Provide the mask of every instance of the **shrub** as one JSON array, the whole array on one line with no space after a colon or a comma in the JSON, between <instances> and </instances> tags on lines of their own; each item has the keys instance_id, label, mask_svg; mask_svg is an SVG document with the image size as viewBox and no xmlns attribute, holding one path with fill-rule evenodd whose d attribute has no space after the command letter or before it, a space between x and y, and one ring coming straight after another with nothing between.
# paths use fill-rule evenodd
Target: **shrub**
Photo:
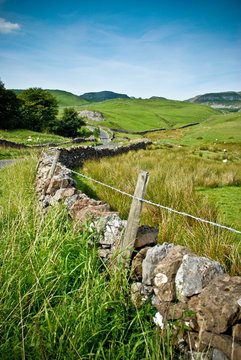
<instances>
[{"instance_id":1,"label":"shrub","mask_svg":"<svg viewBox=\"0 0 241 360\"><path fill-rule=\"evenodd\" d=\"M79 117L77 112L74 108L70 107L66 108L64 108L64 111L62 119L59 122L56 132L60 135L68 137L75 137L79 135L78 129L82 127L81 126L85 125L85 124L84 120L80 117Z\"/></svg>"}]
</instances>

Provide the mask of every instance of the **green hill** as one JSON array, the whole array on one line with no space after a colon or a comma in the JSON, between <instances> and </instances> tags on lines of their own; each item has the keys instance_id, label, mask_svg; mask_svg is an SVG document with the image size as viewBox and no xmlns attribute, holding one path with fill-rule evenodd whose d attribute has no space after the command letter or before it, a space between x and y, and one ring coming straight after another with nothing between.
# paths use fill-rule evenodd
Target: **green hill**
<instances>
[{"instance_id":1,"label":"green hill","mask_svg":"<svg viewBox=\"0 0 241 360\"><path fill-rule=\"evenodd\" d=\"M79 106L83 105L87 103L88 102L79 96L66 91L60 90L55 90L45 89L49 92L56 98L60 107L73 106ZM21 93L24 90L20 89L12 89L17 95Z\"/></svg>"},{"instance_id":2,"label":"green hill","mask_svg":"<svg viewBox=\"0 0 241 360\"><path fill-rule=\"evenodd\" d=\"M80 98L82 98L88 101L93 102L101 102L107 100L113 99L122 98L128 99L129 97L125 94L116 93L111 91L102 91L100 92L92 92L86 93L80 96Z\"/></svg>"},{"instance_id":3,"label":"green hill","mask_svg":"<svg viewBox=\"0 0 241 360\"><path fill-rule=\"evenodd\" d=\"M241 113L240 112L236 113L231 113L223 115L216 115L212 116L209 120L202 123L198 125L185 130L183 137L181 139L181 143L189 145L197 145L201 143L205 143L209 142L216 143L224 142L233 143L241 143Z\"/></svg>"},{"instance_id":4,"label":"green hill","mask_svg":"<svg viewBox=\"0 0 241 360\"><path fill-rule=\"evenodd\" d=\"M181 101L176 101L156 98L154 99L120 99L110 100L99 103L92 103L82 107L84 109L102 112L105 119L106 120L100 124L110 128L120 129L130 131L143 131L152 129L165 128L169 129L186 125L191 123L200 122L206 120L215 114L219 114L219 111L211 108L212 107Z\"/></svg>"},{"instance_id":5,"label":"green hill","mask_svg":"<svg viewBox=\"0 0 241 360\"><path fill-rule=\"evenodd\" d=\"M219 108L226 109L232 111L238 111L241 107L241 92L228 91L227 92L213 93L209 93L201 95L199 95L187 100L188 102L209 105L214 108Z\"/></svg>"},{"instance_id":6,"label":"green hill","mask_svg":"<svg viewBox=\"0 0 241 360\"><path fill-rule=\"evenodd\" d=\"M87 103L88 102L79 96L66 91L60 90L51 90L47 89L57 100L59 104L59 106L63 107L64 106L79 106L83 105Z\"/></svg>"}]
</instances>

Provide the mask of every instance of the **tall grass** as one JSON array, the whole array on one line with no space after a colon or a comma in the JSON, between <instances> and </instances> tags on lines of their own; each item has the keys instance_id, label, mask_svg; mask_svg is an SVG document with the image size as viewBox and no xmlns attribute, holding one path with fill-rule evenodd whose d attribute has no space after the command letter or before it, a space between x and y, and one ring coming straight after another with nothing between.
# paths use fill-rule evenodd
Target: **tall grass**
<instances>
[{"instance_id":1,"label":"tall grass","mask_svg":"<svg viewBox=\"0 0 241 360\"><path fill-rule=\"evenodd\" d=\"M215 164L208 160L193 157L189 149L172 148L172 151L166 150L150 150L127 154L118 157L85 162L83 172L96 179L132 194L134 193L135 185L140 169L150 172L150 180L148 186L146 198L151 201L210 221L225 223L225 219L221 216L215 203L194 189L198 186L209 186L240 185L241 179L238 164ZM184 216L174 214L154 206L144 205L142 217L142 223L151 225L159 228L159 243L166 241L184 245L199 255L212 258L222 263L231 274L240 274L241 267L240 256L240 237L228 231L220 229ZM86 188L90 188L93 194L97 197L108 202L114 210L118 210L123 218L127 218L131 202L129 198L107 188L89 181L84 181ZM79 184L83 183L83 179L79 178Z\"/></svg>"},{"instance_id":2,"label":"tall grass","mask_svg":"<svg viewBox=\"0 0 241 360\"><path fill-rule=\"evenodd\" d=\"M167 332L167 337L152 323L153 309L147 304L140 310L136 309L129 299L129 280L120 270L114 271L104 266L98 257L96 247L90 246L89 241L95 242L87 227L82 228L70 222L65 210L54 208L44 217L38 209L33 186L35 159L16 163L0 171L1 196L0 201L1 208L0 275L0 351L1 359L147 359L173 359L178 357L172 343L175 339Z\"/></svg>"}]
</instances>

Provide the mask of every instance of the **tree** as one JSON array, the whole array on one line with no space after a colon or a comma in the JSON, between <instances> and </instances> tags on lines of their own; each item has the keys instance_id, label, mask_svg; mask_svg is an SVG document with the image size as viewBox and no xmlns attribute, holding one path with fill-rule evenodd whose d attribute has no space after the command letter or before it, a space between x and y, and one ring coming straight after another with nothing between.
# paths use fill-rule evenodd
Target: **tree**
<instances>
[{"instance_id":1,"label":"tree","mask_svg":"<svg viewBox=\"0 0 241 360\"><path fill-rule=\"evenodd\" d=\"M14 92L10 90L6 90L2 81L0 79L0 128L5 129L13 129L19 127L19 126L21 122L21 118L19 110L20 106L20 101L17 97Z\"/></svg>"},{"instance_id":2,"label":"tree","mask_svg":"<svg viewBox=\"0 0 241 360\"><path fill-rule=\"evenodd\" d=\"M37 131L52 131L56 125L56 116L58 113L58 104L56 98L52 94L47 91L40 88L31 88L22 91L18 97L23 101L21 108L21 112L24 120L23 127L29 129Z\"/></svg>"},{"instance_id":3,"label":"tree","mask_svg":"<svg viewBox=\"0 0 241 360\"><path fill-rule=\"evenodd\" d=\"M78 131L80 127L85 125L85 124L84 120L80 117L79 117L77 112L74 108L68 107L69 108L64 108L64 112L61 120L58 127L57 133L60 135L68 137L74 137L78 136Z\"/></svg>"}]
</instances>

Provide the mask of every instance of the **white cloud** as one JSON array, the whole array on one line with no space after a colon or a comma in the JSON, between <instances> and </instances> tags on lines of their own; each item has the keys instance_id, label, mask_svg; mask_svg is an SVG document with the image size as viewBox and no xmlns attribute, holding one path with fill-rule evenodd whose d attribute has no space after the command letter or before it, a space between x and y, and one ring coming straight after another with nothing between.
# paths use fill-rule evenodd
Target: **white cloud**
<instances>
[{"instance_id":1,"label":"white cloud","mask_svg":"<svg viewBox=\"0 0 241 360\"><path fill-rule=\"evenodd\" d=\"M20 29L20 25L16 23L12 23L8 21L7 22L4 18L0 18L0 34L8 34L16 31Z\"/></svg>"}]
</instances>

